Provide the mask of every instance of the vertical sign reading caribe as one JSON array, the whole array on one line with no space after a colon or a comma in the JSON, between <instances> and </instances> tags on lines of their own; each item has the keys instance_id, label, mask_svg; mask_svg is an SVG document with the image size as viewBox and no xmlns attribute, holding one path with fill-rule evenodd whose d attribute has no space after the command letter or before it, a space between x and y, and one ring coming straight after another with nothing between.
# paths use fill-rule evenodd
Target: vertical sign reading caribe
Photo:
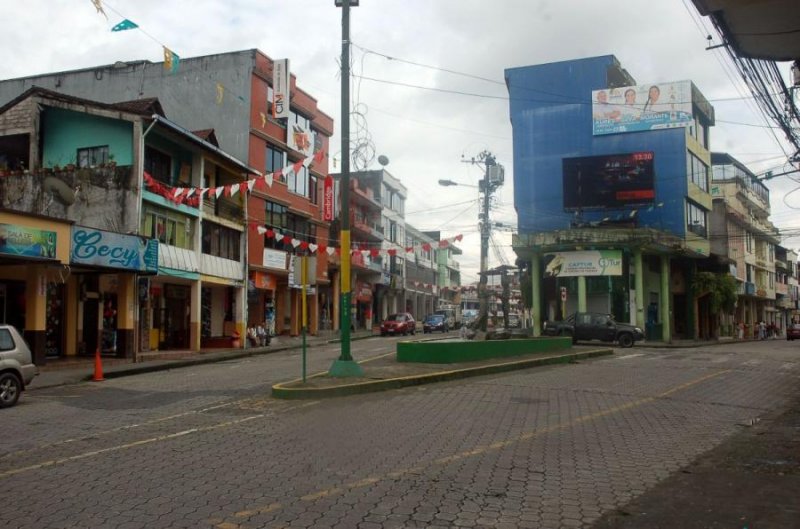
<instances>
[{"instance_id":1,"label":"vertical sign reading caribe","mask_svg":"<svg viewBox=\"0 0 800 529\"><path fill-rule=\"evenodd\" d=\"M290 80L289 59L273 61L273 97L272 114L273 118L290 118Z\"/></svg>"},{"instance_id":2,"label":"vertical sign reading caribe","mask_svg":"<svg viewBox=\"0 0 800 529\"><path fill-rule=\"evenodd\" d=\"M323 197L323 221L332 221L334 218L334 190L333 179L331 175L327 175L324 180Z\"/></svg>"}]
</instances>

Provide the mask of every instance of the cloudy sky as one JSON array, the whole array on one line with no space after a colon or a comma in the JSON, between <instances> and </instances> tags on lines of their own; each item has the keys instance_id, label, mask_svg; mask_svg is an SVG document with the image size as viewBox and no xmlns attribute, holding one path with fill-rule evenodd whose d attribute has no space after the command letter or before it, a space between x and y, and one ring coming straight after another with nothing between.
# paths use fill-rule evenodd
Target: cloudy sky
<instances>
[{"instance_id":1,"label":"cloudy sky","mask_svg":"<svg viewBox=\"0 0 800 529\"><path fill-rule=\"evenodd\" d=\"M712 150L729 152L758 173L771 169L780 172L789 149L780 132L769 129L722 51L706 51L708 33L718 42L709 22L700 18L689 0L618 0L613 3L584 0L361 0L361 6L352 9L351 27L355 101L363 118L351 126L373 144L375 156L382 154L391 159L387 169L408 187L407 220L421 230L441 230L444 237L464 233L462 264L465 283L476 279L479 258L478 191L474 187L437 187L438 178L476 185L482 169L463 162L488 149L506 169L507 181L492 208L492 219L514 225L512 136L503 69L613 53L639 84L691 79L715 107L718 122L711 132ZM318 99L320 107L335 119L337 132L330 154L339 159L339 58L341 43L341 10L328 0L104 0L108 19L98 13L90 0L36 0L21 2L3 1L5 25L0 35L0 79L140 59L162 61L162 44L184 58L257 47L273 58L288 58L300 86ZM800 218L789 206L800 207L800 193L787 194L800 185L786 177L771 180L773 222L781 228L800 228ZM513 263L509 232L496 233L499 249ZM125 17L139 24L140 30L112 33L109 29ZM465 95L427 90L422 87L478 94ZM490 250L490 266L500 263ZM788 63L780 67L788 75ZM375 160L367 168L379 168ZM449 72L469 74L485 80Z\"/></svg>"}]
</instances>

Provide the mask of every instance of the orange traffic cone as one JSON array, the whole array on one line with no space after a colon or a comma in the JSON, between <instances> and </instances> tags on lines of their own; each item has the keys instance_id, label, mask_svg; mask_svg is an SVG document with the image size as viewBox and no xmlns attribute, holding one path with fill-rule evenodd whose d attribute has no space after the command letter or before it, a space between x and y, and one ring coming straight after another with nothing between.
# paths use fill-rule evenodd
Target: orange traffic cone
<instances>
[{"instance_id":1,"label":"orange traffic cone","mask_svg":"<svg viewBox=\"0 0 800 529\"><path fill-rule=\"evenodd\" d=\"M102 362L100 354L100 350L98 347L96 350L94 365L94 372L93 376L92 381L104 381L102 366Z\"/></svg>"}]
</instances>

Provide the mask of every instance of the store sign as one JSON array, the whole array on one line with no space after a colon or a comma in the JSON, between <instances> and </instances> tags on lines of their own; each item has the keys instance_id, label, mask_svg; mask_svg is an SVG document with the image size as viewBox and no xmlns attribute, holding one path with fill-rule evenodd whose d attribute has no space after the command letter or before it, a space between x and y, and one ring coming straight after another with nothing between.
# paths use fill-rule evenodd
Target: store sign
<instances>
[{"instance_id":1,"label":"store sign","mask_svg":"<svg viewBox=\"0 0 800 529\"><path fill-rule=\"evenodd\" d=\"M258 271L252 271L253 284L254 288L258 289L267 290L276 290L277 286L277 280L275 276L270 274Z\"/></svg>"},{"instance_id":2,"label":"store sign","mask_svg":"<svg viewBox=\"0 0 800 529\"><path fill-rule=\"evenodd\" d=\"M693 123L691 81L631 86L592 91L592 115L593 135L599 135L654 130L687 126Z\"/></svg>"},{"instance_id":3,"label":"store sign","mask_svg":"<svg viewBox=\"0 0 800 529\"><path fill-rule=\"evenodd\" d=\"M332 175L327 175L324 180L323 197L323 221L332 221L334 218L334 185Z\"/></svg>"},{"instance_id":4,"label":"store sign","mask_svg":"<svg viewBox=\"0 0 800 529\"><path fill-rule=\"evenodd\" d=\"M282 251L265 248L263 251L262 265L266 267L279 269L283 270L287 270L287 254Z\"/></svg>"},{"instance_id":5,"label":"store sign","mask_svg":"<svg viewBox=\"0 0 800 529\"><path fill-rule=\"evenodd\" d=\"M273 64L273 118L290 118L290 78L289 59L275 60Z\"/></svg>"},{"instance_id":6,"label":"store sign","mask_svg":"<svg viewBox=\"0 0 800 529\"><path fill-rule=\"evenodd\" d=\"M617 276L622 275L622 254L620 250L601 250L599 251L585 251L550 253L545 254L545 266L544 277L604 276Z\"/></svg>"},{"instance_id":7,"label":"store sign","mask_svg":"<svg viewBox=\"0 0 800 529\"><path fill-rule=\"evenodd\" d=\"M70 263L98 266L136 271L158 273L158 241L153 239L110 232L77 226L73 226L70 259Z\"/></svg>"},{"instance_id":8,"label":"store sign","mask_svg":"<svg viewBox=\"0 0 800 529\"><path fill-rule=\"evenodd\" d=\"M25 227L7 224L0 224L0 254L22 257L30 257L50 259L56 259L56 250L57 236L56 232L48 231Z\"/></svg>"}]
</instances>

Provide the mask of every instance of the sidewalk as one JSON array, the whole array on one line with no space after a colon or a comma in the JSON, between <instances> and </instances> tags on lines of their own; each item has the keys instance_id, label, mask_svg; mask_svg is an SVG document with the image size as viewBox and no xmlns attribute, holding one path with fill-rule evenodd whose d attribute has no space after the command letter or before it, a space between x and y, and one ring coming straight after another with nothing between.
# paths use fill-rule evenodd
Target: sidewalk
<instances>
[{"instance_id":1,"label":"sidewalk","mask_svg":"<svg viewBox=\"0 0 800 529\"><path fill-rule=\"evenodd\" d=\"M178 358L149 360L135 363L127 359L103 358L103 378L112 378L218 362L257 355L270 354L302 347L302 337L277 336L273 338L271 344L265 347L252 347L241 349L218 349L206 352L195 353L185 356L185 352L175 352ZM32 391L77 383L90 380L94 373L94 357L81 357L68 360L66 366L55 363L48 364L40 368L40 373L26 389ZM308 348L340 342L337 334L329 332L322 336L307 336L306 343ZM358 340L377 336L370 331L351 332L351 340Z\"/></svg>"}]
</instances>

